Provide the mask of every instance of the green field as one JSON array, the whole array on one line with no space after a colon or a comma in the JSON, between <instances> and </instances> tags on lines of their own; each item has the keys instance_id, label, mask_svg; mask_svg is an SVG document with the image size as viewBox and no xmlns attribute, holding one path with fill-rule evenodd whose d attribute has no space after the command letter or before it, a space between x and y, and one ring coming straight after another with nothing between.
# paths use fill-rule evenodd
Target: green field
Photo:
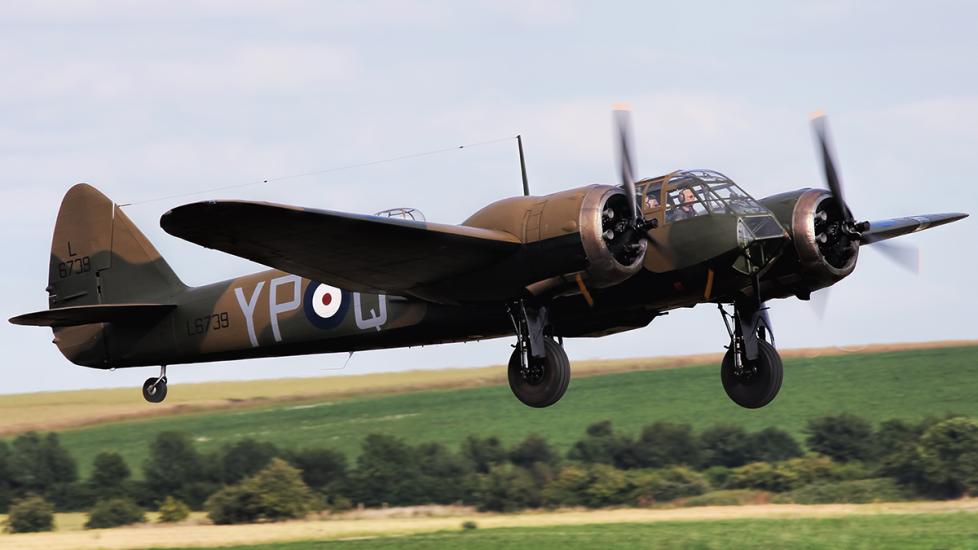
<instances>
[{"instance_id":1,"label":"green field","mask_svg":"<svg viewBox=\"0 0 978 550\"><path fill-rule=\"evenodd\" d=\"M362 437L371 432L399 435L412 442L437 441L454 446L468 434L497 435L510 444L532 432L541 433L564 450L580 437L588 423L610 418L617 429L633 434L655 420L686 422L700 428L724 422L738 424L752 430L775 425L800 436L808 418L848 411L874 421L896 418L916 419L950 413L978 416L978 347L960 347L786 360L786 375L781 394L771 405L759 410L742 410L728 400L719 383L718 367L713 365L593 376L574 380L564 398L552 408L537 410L522 406L505 386L497 386L316 400L246 409L218 410L113 423L61 432L64 445L76 456L85 476L95 455L102 450L120 451L139 477L148 442L158 431L177 430L190 433L205 451L244 437L270 441L285 447L326 446L356 456Z\"/></svg>"},{"instance_id":2,"label":"green field","mask_svg":"<svg viewBox=\"0 0 978 550\"><path fill-rule=\"evenodd\" d=\"M702 549L761 548L825 549L898 548L978 548L978 523L972 513L954 513L940 515L878 516L820 519L766 519L564 526L549 527L484 529L342 541L314 541L231 547L240 550L278 549L283 550L310 550L324 548L351 549L425 548L478 550L513 549L587 549L613 546L617 548L698 548Z\"/></svg>"}]
</instances>

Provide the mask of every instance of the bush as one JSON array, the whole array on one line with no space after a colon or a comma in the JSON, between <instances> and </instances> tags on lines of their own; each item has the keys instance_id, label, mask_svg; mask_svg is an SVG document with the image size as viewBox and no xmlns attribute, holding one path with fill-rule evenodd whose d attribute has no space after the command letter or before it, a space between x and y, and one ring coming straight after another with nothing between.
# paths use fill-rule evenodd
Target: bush
<instances>
[{"instance_id":1,"label":"bush","mask_svg":"<svg viewBox=\"0 0 978 550\"><path fill-rule=\"evenodd\" d=\"M145 484L151 495L172 495L194 506L198 505L215 486L202 484L208 476L206 467L214 462L214 457L205 461L197 451L188 435L180 432L160 432L150 444L150 453L143 466Z\"/></svg>"},{"instance_id":2,"label":"bush","mask_svg":"<svg viewBox=\"0 0 978 550\"><path fill-rule=\"evenodd\" d=\"M659 470L635 472L631 477L631 481L634 487L631 493L631 501L639 505L647 505L657 502L667 502L679 498L699 495L709 491L710 487L704 476L685 467L678 466Z\"/></svg>"},{"instance_id":3,"label":"bush","mask_svg":"<svg viewBox=\"0 0 978 550\"><path fill-rule=\"evenodd\" d=\"M786 492L801 485L798 475L789 469L782 466L763 462L757 462L734 469L728 482L727 488L738 489L756 489L774 492Z\"/></svg>"},{"instance_id":4,"label":"bush","mask_svg":"<svg viewBox=\"0 0 978 550\"><path fill-rule=\"evenodd\" d=\"M346 455L330 449L316 448L288 452L286 460L301 471L303 481L311 488L327 495L332 502L339 498L339 494L346 494L348 480Z\"/></svg>"},{"instance_id":5,"label":"bush","mask_svg":"<svg viewBox=\"0 0 978 550\"><path fill-rule=\"evenodd\" d=\"M38 496L30 496L10 506L8 518L5 523L5 530L10 533L19 533L51 531L54 525L53 506Z\"/></svg>"},{"instance_id":6,"label":"bush","mask_svg":"<svg viewBox=\"0 0 978 550\"><path fill-rule=\"evenodd\" d=\"M920 462L925 480L931 484L946 488L948 496L958 496L962 494L978 494L978 420L966 418L952 418L939 423L931 427L921 436L918 447Z\"/></svg>"},{"instance_id":7,"label":"bush","mask_svg":"<svg viewBox=\"0 0 978 550\"><path fill-rule=\"evenodd\" d=\"M653 468L682 464L690 466L694 466L700 464L700 448L692 433L691 427L687 424L676 424L668 422L657 422L644 428L639 439L634 443L634 451L638 467Z\"/></svg>"},{"instance_id":8,"label":"bush","mask_svg":"<svg viewBox=\"0 0 978 550\"><path fill-rule=\"evenodd\" d=\"M702 464L706 466L719 466L734 467L741 466L754 460L755 453L746 431L741 426L721 425L709 428L701 433L699 438L702 451Z\"/></svg>"},{"instance_id":9,"label":"bush","mask_svg":"<svg viewBox=\"0 0 978 550\"><path fill-rule=\"evenodd\" d=\"M776 462L802 456L803 452L796 440L789 433L774 427L770 427L749 435L749 444L753 451L753 460L767 462Z\"/></svg>"},{"instance_id":10,"label":"bush","mask_svg":"<svg viewBox=\"0 0 978 550\"><path fill-rule=\"evenodd\" d=\"M121 455L115 452L101 452L94 458L93 468L88 484L93 494L99 499L104 500L114 497L120 497L125 495L125 485L131 474L130 470Z\"/></svg>"},{"instance_id":11,"label":"bush","mask_svg":"<svg viewBox=\"0 0 978 550\"><path fill-rule=\"evenodd\" d=\"M845 465L841 465L826 457L818 456L807 456L776 463L775 467L786 474L790 478L795 480L799 486L820 482L833 481L863 477L868 477L868 472L861 463L849 463Z\"/></svg>"},{"instance_id":12,"label":"bush","mask_svg":"<svg viewBox=\"0 0 978 550\"><path fill-rule=\"evenodd\" d=\"M475 521L467 520L469 521L464 521L461 526L463 530L467 530L465 531L477 529L478 525Z\"/></svg>"},{"instance_id":13,"label":"bush","mask_svg":"<svg viewBox=\"0 0 978 550\"><path fill-rule=\"evenodd\" d=\"M159 523L175 523L183 521L189 517L190 511L189 507L182 502L169 496L167 496L159 509Z\"/></svg>"},{"instance_id":14,"label":"bush","mask_svg":"<svg viewBox=\"0 0 978 550\"><path fill-rule=\"evenodd\" d=\"M834 416L825 416L810 420L804 430L807 434L806 443L810 450L822 454L840 462L845 462L853 460L865 460L871 457L873 450L873 431L871 425L865 420L860 417L847 413Z\"/></svg>"},{"instance_id":15,"label":"bush","mask_svg":"<svg viewBox=\"0 0 978 550\"><path fill-rule=\"evenodd\" d=\"M512 512L525 508L541 506L542 500L542 489L535 481L533 476L527 469L510 465L494 466L488 474L481 476L476 495L477 508L481 511Z\"/></svg>"},{"instance_id":16,"label":"bush","mask_svg":"<svg viewBox=\"0 0 978 550\"><path fill-rule=\"evenodd\" d=\"M226 484L233 484L253 475L267 465L272 459L281 455L276 446L270 443L257 441L253 439L246 438L229 445L223 446L220 452L221 480Z\"/></svg>"},{"instance_id":17,"label":"bush","mask_svg":"<svg viewBox=\"0 0 978 550\"><path fill-rule=\"evenodd\" d=\"M30 432L21 435L14 439L7 465L11 481L20 491L46 495L58 486L72 483L77 480L77 464L60 442L56 433L49 433L43 436L34 432Z\"/></svg>"},{"instance_id":18,"label":"bush","mask_svg":"<svg viewBox=\"0 0 978 550\"><path fill-rule=\"evenodd\" d=\"M627 438L614 433L610 421L606 420L589 425L586 429L586 434L584 438L574 443L567 455L569 459L578 461L588 464L606 464L613 465L619 468L629 468L634 466L634 461L629 450L635 444Z\"/></svg>"},{"instance_id":19,"label":"bush","mask_svg":"<svg viewBox=\"0 0 978 550\"><path fill-rule=\"evenodd\" d=\"M143 522L145 521L145 511L129 499L123 498L113 498L96 503L95 507L90 511L88 519L84 526L87 529L109 528Z\"/></svg>"},{"instance_id":20,"label":"bush","mask_svg":"<svg viewBox=\"0 0 978 550\"><path fill-rule=\"evenodd\" d=\"M906 500L906 493L891 478L876 478L872 479L853 480L811 484L775 497L774 502L806 504L854 503L889 502Z\"/></svg>"},{"instance_id":21,"label":"bush","mask_svg":"<svg viewBox=\"0 0 978 550\"><path fill-rule=\"evenodd\" d=\"M484 474L489 472L492 467L504 463L507 459L507 453L500 441L497 437L493 436L485 438L469 435L461 446L461 453L464 458L469 461L472 467L476 472Z\"/></svg>"},{"instance_id":22,"label":"bush","mask_svg":"<svg viewBox=\"0 0 978 550\"><path fill-rule=\"evenodd\" d=\"M260 519L271 520L293 519L304 517L312 508L316 501L310 489L303 482L299 471L281 459L276 458L261 471L237 485L227 487L212 495L205 504L210 519L217 524L227 524L252 522Z\"/></svg>"},{"instance_id":23,"label":"bush","mask_svg":"<svg viewBox=\"0 0 978 550\"><path fill-rule=\"evenodd\" d=\"M536 434L530 434L510 451L509 456L510 462L515 465L527 468L537 463L545 464L552 467L556 467L560 460L559 454L550 445L545 438Z\"/></svg>"},{"instance_id":24,"label":"bush","mask_svg":"<svg viewBox=\"0 0 978 550\"><path fill-rule=\"evenodd\" d=\"M205 509L210 520L217 525L249 523L259 520L259 505L257 495L249 488L242 484L224 487L209 497L205 503Z\"/></svg>"}]
</instances>

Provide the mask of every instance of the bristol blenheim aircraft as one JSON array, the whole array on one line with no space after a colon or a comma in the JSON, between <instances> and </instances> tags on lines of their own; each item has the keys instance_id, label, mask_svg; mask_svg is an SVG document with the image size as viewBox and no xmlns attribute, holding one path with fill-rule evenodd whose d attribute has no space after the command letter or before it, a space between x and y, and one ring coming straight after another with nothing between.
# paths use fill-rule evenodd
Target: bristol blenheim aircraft
<instances>
[{"instance_id":1,"label":"bristol blenheim aircraft","mask_svg":"<svg viewBox=\"0 0 978 550\"><path fill-rule=\"evenodd\" d=\"M759 408L773 401L782 383L783 366L775 345L766 300L793 297L808 300L813 292L839 282L855 270L860 247L962 219L966 214L950 213L858 222L845 202L823 115L812 122L827 188L803 188L756 200L723 174L707 170L684 170L635 181L629 113L615 110L620 185L588 185L544 196L530 196L524 179L524 195L493 202L458 225L428 223L411 208L366 215L245 201L206 201L179 206L161 215L161 227L171 235L263 264L273 269L200 287L187 287L117 205L87 183L73 186L63 199L54 231L49 272L49 309L12 318L11 323L53 327L55 345L73 363L97 369L160 365L160 374L145 381L142 392L148 402L162 402L167 393L166 365L249 358L380 349L515 336L507 373L510 386L518 400L534 408L554 405L568 389L571 367L562 346L563 338L600 336L640 328L672 309L716 303L731 339L719 373L727 395L741 407Z\"/></svg>"}]
</instances>

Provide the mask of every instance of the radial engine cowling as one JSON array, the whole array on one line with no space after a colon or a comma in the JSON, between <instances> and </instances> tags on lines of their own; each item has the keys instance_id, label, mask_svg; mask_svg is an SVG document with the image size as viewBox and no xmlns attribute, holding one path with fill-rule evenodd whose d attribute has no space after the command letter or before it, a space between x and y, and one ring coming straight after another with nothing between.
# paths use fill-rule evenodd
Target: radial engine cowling
<instances>
[{"instance_id":1,"label":"radial engine cowling","mask_svg":"<svg viewBox=\"0 0 978 550\"><path fill-rule=\"evenodd\" d=\"M540 197L515 197L499 201L484 208L465 221L462 225L505 231L520 237L527 246L531 275L525 283L532 293L548 292L567 287L577 288L576 279L579 274L591 288L602 288L620 283L638 272L642 267L647 245L629 226L629 207L627 197L621 188L607 185L592 185Z\"/></svg>"},{"instance_id":2,"label":"radial engine cowling","mask_svg":"<svg viewBox=\"0 0 978 550\"><path fill-rule=\"evenodd\" d=\"M775 271L774 281L786 287L786 294L804 294L829 286L851 274L857 264L859 244L842 231L843 213L829 191L818 189L805 189L765 198L762 202L775 213L783 224L790 228L794 247L795 256L790 268L782 262Z\"/></svg>"}]
</instances>

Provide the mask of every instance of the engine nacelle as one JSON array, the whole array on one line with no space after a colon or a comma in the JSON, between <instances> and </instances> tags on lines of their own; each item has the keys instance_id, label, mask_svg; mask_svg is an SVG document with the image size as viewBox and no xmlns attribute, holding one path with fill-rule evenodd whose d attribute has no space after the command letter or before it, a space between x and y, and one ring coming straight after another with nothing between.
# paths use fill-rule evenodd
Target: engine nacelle
<instances>
[{"instance_id":1,"label":"engine nacelle","mask_svg":"<svg viewBox=\"0 0 978 550\"><path fill-rule=\"evenodd\" d=\"M465 221L462 225L505 231L517 236L526 244L535 280L528 283L534 293L553 290L573 284L576 289L576 276L580 274L590 288L602 288L620 283L638 272L642 267L647 247L646 241L637 237L628 225L630 211L627 197L621 188L607 185L590 185L539 197L513 197L488 205Z\"/></svg>"},{"instance_id":2,"label":"engine nacelle","mask_svg":"<svg viewBox=\"0 0 978 550\"><path fill-rule=\"evenodd\" d=\"M764 198L761 202L775 213L779 220L790 230L793 242L794 257L783 258L769 276L768 281L785 288L785 294L805 294L829 286L851 274L858 261L859 243L849 238L841 229L843 214L839 206L828 191L819 189L804 189Z\"/></svg>"}]
</instances>

